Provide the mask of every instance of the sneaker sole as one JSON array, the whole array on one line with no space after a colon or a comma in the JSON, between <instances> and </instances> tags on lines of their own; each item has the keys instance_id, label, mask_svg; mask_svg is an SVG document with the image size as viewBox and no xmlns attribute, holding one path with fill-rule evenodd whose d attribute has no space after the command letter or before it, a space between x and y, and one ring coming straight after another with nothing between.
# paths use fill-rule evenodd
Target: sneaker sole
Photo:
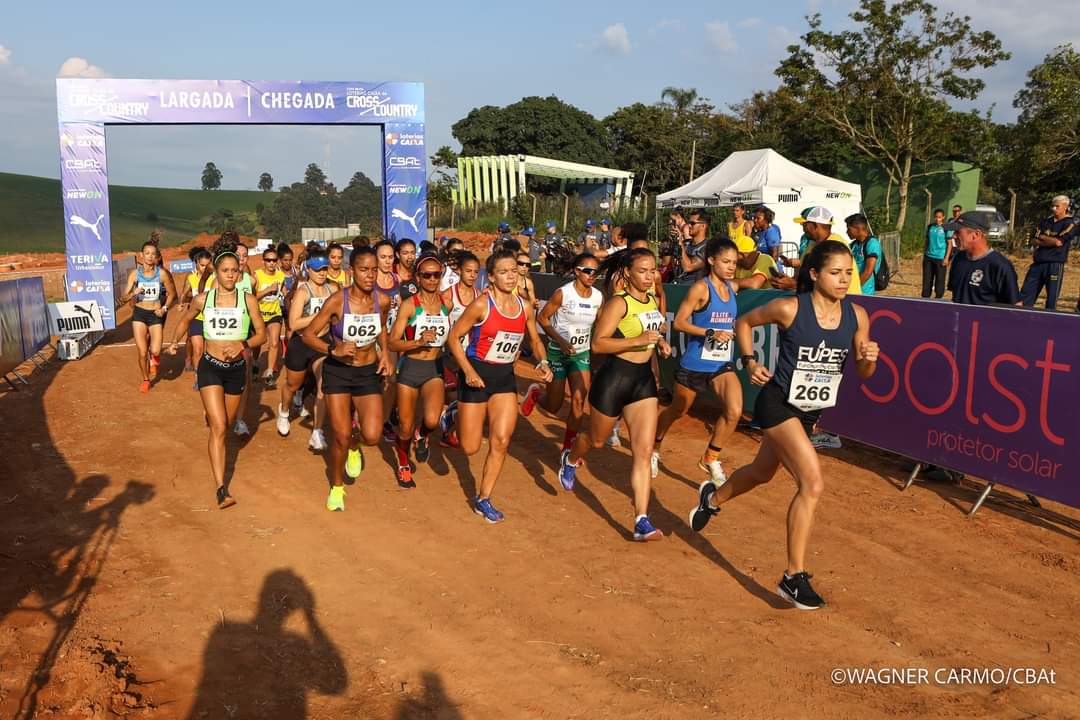
<instances>
[{"instance_id":1,"label":"sneaker sole","mask_svg":"<svg viewBox=\"0 0 1080 720\"><path fill-rule=\"evenodd\" d=\"M803 611L813 611L821 609L825 605L819 606L810 606L801 603L787 592L781 585L777 585L777 592L780 597L791 604L796 608Z\"/></svg>"},{"instance_id":2,"label":"sneaker sole","mask_svg":"<svg viewBox=\"0 0 1080 720\"><path fill-rule=\"evenodd\" d=\"M481 516L484 520L490 524L497 524L500 520L494 520L490 518L478 509L474 508L474 514Z\"/></svg>"},{"instance_id":3,"label":"sneaker sole","mask_svg":"<svg viewBox=\"0 0 1080 720\"><path fill-rule=\"evenodd\" d=\"M657 530L647 535L642 535L638 533L634 532L634 540L640 542L649 542L662 540L664 536L661 530Z\"/></svg>"},{"instance_id":4,"label":"sneaker sole","mask_svg":"<svg viewBox=\"0 0 1080 720\"><path fill-rule=\"evenodd\" d=\"M715 492L717 485L710 479L702 482L699 486L699 502L698 506L692 509L688 517L688 524L694 532L701 532L707 525L712 516L716 512L710 512L707 503L707 499L706 495ZM705 519L701 526L697 527L694 521L698 513L704 513ZM708 490L706 485L712 485L712 489Z\"/></svg>"}]
</instances>

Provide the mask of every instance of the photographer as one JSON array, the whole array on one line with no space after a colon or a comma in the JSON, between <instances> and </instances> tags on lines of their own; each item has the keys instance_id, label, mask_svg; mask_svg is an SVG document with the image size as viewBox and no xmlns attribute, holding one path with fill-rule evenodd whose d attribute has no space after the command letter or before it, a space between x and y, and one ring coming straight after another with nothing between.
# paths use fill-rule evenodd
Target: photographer
<instances>
[{"instance_id":1,"label":"photographer","mask_svg":"<svg viewBox=\"0 0 1080 720\"><path fill-rule=\"evenodd\" d=\"M700 278L706 265L704 257L704 251L709 235L709 227L711 223L711 217L707 211L701 210L692 210L681 230L681 238L675 276L673 282L681 284L692 284Z\"/></svg>"}]
</instances>

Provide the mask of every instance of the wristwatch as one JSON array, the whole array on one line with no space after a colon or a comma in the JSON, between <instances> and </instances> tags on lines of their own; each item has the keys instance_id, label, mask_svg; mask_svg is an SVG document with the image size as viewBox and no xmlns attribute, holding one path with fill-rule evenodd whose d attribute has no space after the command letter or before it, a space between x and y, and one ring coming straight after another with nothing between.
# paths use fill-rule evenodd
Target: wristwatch
<instances>
[{"instance_id":1,"label":"wristwatch","mask_svg":"<svg viewBox=\"0 0 1080 720\"><path fill-rule=\"evenodd\" d=\"M327 355L330 355L336 345L336 341L332 333L331 333L327 342Z\"/></svg>"},{"instance_id":2,"label":"wristwatch","mask_svg":"<svg viewBox=\"0 0 1080 720\"><path fill-rule=\"evenodd\" d=\"M755 361L755 356L752 354L745 355L741 355L740 359L745 367L751 361Z\"/></svg>"}]
</instances>

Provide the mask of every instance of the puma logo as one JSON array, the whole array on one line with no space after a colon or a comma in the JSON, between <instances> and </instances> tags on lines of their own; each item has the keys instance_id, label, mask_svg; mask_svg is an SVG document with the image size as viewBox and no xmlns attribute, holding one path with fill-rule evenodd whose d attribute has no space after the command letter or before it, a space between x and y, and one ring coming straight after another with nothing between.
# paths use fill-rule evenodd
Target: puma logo
<instances>
[{"instance_id":1,"label":"puma logo","mask_svg":"<svg viewBox=\"0 0 1080 720\"><path fill-rule=\"evenodd\" d=\"M391 217L395 219L407 221L412 227L414 232L418 232L418 228L416 224L416 219L419 213L423 211L423 207L416 209L415 213L411 216L407 215L401 210L396 208L392 210Z\"/></svg>"},{"instance_id":2,"label":"puma logo","mask_svg":"<svg viewBox=\"0 0 1080 720\"><path fill-rule=\"evenodd\" d=\"M102 213L93 224L78 215L72 214L69 220L69 224L73 226L80 226L91 230L98 240L102 240L98 224L103 220L104 216Z\"/></svg>"}]
</instances>

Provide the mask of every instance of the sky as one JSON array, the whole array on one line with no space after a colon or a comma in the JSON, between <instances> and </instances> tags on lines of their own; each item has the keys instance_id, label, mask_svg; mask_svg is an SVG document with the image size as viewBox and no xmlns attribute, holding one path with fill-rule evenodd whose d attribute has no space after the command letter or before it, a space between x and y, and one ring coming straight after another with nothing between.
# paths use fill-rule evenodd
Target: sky
<instances>
[{"instance_id":1,"label":"sky","mask_svg":"<svg viewBox=\"0 0 1080 720\"><path fill-rule=\"evenodd\" d=\"M449 128L477 105L507 105L529 95L554 95L601 118L623 105L657 101L664 86L691 87L721 108L779 84L773 70L807 27L805 15L821 12L827 30L845 27L856 0L779 0L757 3L688 0L677 4L632 0L616 3L549 0L545 3L427 2L375 4L356 0L321 0L317 3L184 0L180 3L47 1L13 2L0 9L0 171L58 177L55 78L59 76L279 80L421 81L425 83L428 153L444 143L458 149ZM316 161L340 188L359 169L379 183L379 132L373 127L286 126L110 127L107 134L111 184L198 188L203 164L212 160L223 173L224 189L255 189L260 172L270 172L278 186L300 180L307 163ZM938 0L939 9L972 16L973 29L995 31L1013 59L981 74L988 86L974 106L1005 122L1016 118L1011 103L1027 72L1057 45L1070 41L1080 48L1080 25L1065 0Z\"/></svg>"}]
</instances>

